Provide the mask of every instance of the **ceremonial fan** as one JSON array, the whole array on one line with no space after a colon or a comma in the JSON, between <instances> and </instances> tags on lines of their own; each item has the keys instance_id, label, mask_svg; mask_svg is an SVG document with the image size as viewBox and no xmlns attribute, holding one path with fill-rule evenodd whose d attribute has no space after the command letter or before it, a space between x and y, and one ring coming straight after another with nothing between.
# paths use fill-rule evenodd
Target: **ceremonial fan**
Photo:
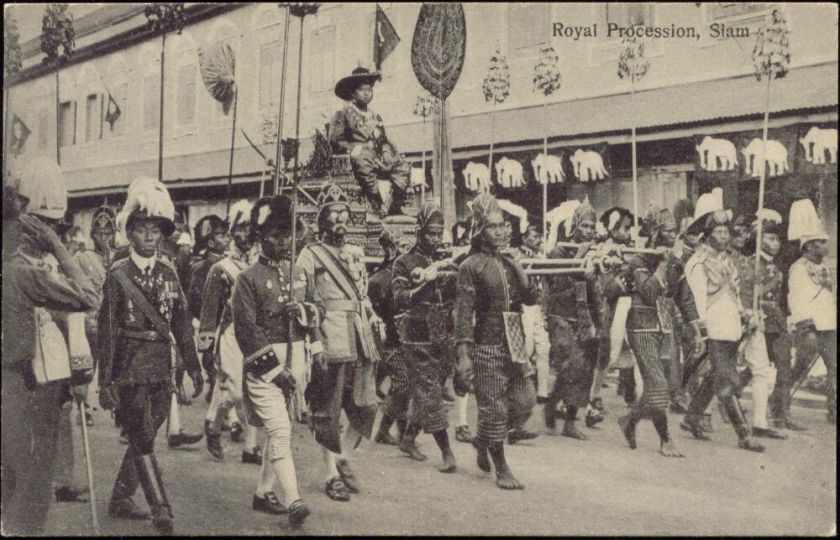
<instances>
[{"instance_id":1,"label":"ceremonial fan","mask_svg":"<svg viewBox=\"0 0 840 540\"><path fill-rule=\"evenodd\" d=\"M228 115L232 103L233 111L228 181L226 197L226 213L229 209L231 194L235 136L237 113L238 89L235 80L235 57L233 49L226 43L216 43L199 51L199 65L204 84L211 96L222 104L224 113Z\"/></svg>"}]
</instances>

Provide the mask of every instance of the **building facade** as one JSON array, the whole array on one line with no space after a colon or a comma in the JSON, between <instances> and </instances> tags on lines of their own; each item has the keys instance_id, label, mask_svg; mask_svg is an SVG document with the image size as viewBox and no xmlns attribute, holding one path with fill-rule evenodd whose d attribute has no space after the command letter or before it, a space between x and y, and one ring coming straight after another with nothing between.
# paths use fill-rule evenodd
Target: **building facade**
<instances>
[{"instance_id":1,"label":"building facade","mask_svg":"<svg viewBox=\"0 0 840 540\"><path fill-rule=\"evenodd\" d=\"M769 169L768 202L786 216L792 178L817 200L827 228L836 231L837 27L837 8L828 4L728 3L602 3L598 4L470 3L464 5L467 30L466 58L461 78L448 101L456 204L460 216L472 195L464 171L470 163L487 166L491 136L495 145L491 176L497 193L540 215L542 193L535 161L547 137L548 154L562 163L547 191L549 209L567 198L588 195L599 212L618 204L632 208L630 129L636 128L640 213L650 201L665 206L720 185L728 205L745 212L755 207L757 183L753 139L760 136L765 86L756 80L751 56L756 32L770 8L780 7L787 17L792 59L788 77L772 82L770 136L786 148L788 169ZM87 226L90 209L103 202L119 203L134 176L157 174L161 37L146 30L142 4L108 5L76 21L76 55L58 72L60 95L56 101L56 71L43 66L37 38L23 44L24 70L9 90L9 109L32 131L13 162L41 153L55 154L58 143L78 225ZM280 95L285 11L273 4L187 4L189 23L180 34L166 38L163 178L192 223L208 212L223 212L228 172L232 119L204 88L197 53L215 42L229 43L235 52L239 97L233 171L234 193L255 197L266 174L264 161L242 136L240 128L270 157ZM359 65L371 67L376 3L326 3L305 24L301 102L302 157L312 151L308 139L342 105L332 92L336 81ZM415 167L431 155L433 124L414 115L415 98L422 92L411 67L411 39L421 4L380 3L402 41L382 65L383 81L376 85L372 107L383 116L390 136ZM690 33L687 37L652 38L645 41L649 72L634 86L616 74L622 37L608 34L608 28L642 25ZM292 19L288 38L284 138L294 134L300 20ZM498 49L507 59L511 76L510 96L501 104L486 103L481 89L491 55ZM534 66L547 44L558 52L561 88L547 99L532 87ZM807 133L835 133L835 150L816 158L817 145ZM104 120L112 97L122 113L114 123ZM722 159L730 143L741 158L736 167ZM746 29L750 36L736 38L734 29ZM721 28L734 30L718 37Z\"/></svg>"}]
</instances>

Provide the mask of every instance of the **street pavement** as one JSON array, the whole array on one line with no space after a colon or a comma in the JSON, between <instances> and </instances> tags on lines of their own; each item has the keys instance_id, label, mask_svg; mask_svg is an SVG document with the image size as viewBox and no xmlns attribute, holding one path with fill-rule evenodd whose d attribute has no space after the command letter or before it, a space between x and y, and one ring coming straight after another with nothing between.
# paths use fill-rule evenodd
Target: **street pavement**
<instances>
[{"instance_id":1,"label":"street pavement","mask_svg":"<svg viewBox=\"0 0 840 540\"><path fill-rule=\"evenodd\" d=\"M242 444L232 443L225 433L225 462L214 462L203 441L189 449L168 450L162 431L155 446L176 518L175 529L177 535L706 535L827 535L836 533L836 427L827 423L824 411L794 407L793 415L810 429L803 433L788 432L788 441L763 441L768 452L756 454L737 449L733 428L723 423L713 404L713 441L696 441L679 427L680 416L670 415L671 436L686 455L682 460L658 455L658 439L651 422L643 422L637 430L638 448L630 451L615 421L626 409L612 385L602 391L609 416L593 430L579 424L589 440L579 441L545 433L541 406L536 408L526 427L540 432L539 438L505 447L509 463L526 490L510 492L495 488L494 477L477 469L472 446L454 441L454 426L449 429L459 468L455 474L444 475L436 471L441 459L431 435L422 434L417 439L428 460L419 464L403 456L397 448L364 441L350 459L363 490L349 502L334 502L325 495L322 457L306 425L295 425L292 444L303 497L313 511L302 530L292 532L285 516L272 516L252 511L250 506L260 467L240 463ZM90 433L100 530L105 535L135 536L152 534L151 523L116 520L107 516L107 502L124 448L118 441L118 432L106 411L97 410ZM52 504L45 533L52 535L92 535L89 505L77 503ZM201 431L206 407L203 396L182 409L182 423L188 431ZM76 427L77 478L81 485L86 484L80 428ZM475 428L475 403L471 400L469 418ZM138 490L134 501L145 508L142 491Z\"/></svg>"}]
</instances>

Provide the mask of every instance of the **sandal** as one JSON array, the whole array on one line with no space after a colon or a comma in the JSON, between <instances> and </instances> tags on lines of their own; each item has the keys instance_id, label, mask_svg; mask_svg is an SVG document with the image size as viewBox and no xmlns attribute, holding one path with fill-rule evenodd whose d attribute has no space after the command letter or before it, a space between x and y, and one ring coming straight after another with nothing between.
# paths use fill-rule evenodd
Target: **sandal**
<instances>
[{"instance_id":1,"label":"sandal","mask_svg":"<svg viewBox=\"0 0 840 540\"><path fill-rule=\"evenodd\" d=\"M346 486L340 477L334 477L325 483L325 493L333 500L344 502L350 500L350 494Z\"/></svg>"}]
</instances>

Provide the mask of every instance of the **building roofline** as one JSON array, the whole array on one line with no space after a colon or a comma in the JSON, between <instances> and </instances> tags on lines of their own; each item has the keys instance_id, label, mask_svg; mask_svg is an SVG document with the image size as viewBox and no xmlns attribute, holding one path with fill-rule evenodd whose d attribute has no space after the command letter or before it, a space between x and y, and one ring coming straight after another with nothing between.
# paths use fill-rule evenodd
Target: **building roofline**
<instances>
[{"instance_id":1,"label":"building roofline","mask_svg":"<svg viewBox=\"0 0 840 540\"><path fill-rule=\"evenodd\" d=\"M75 50L72 56L60 64L49 64L39 63L23 70L9 78L8 84L10 88L14 86L54 72L59 69L84 62L143 42L160 34L143 24L116 35L80 48ZM185 14L188 20L185 26L249 5L244 3L227 3L223 4L196 4L185 6ZM124 14L106 23L112 24L126 20L132 16L136 15L141 11L133 11L130 16Z\"/></svg>"}]
</instances>

